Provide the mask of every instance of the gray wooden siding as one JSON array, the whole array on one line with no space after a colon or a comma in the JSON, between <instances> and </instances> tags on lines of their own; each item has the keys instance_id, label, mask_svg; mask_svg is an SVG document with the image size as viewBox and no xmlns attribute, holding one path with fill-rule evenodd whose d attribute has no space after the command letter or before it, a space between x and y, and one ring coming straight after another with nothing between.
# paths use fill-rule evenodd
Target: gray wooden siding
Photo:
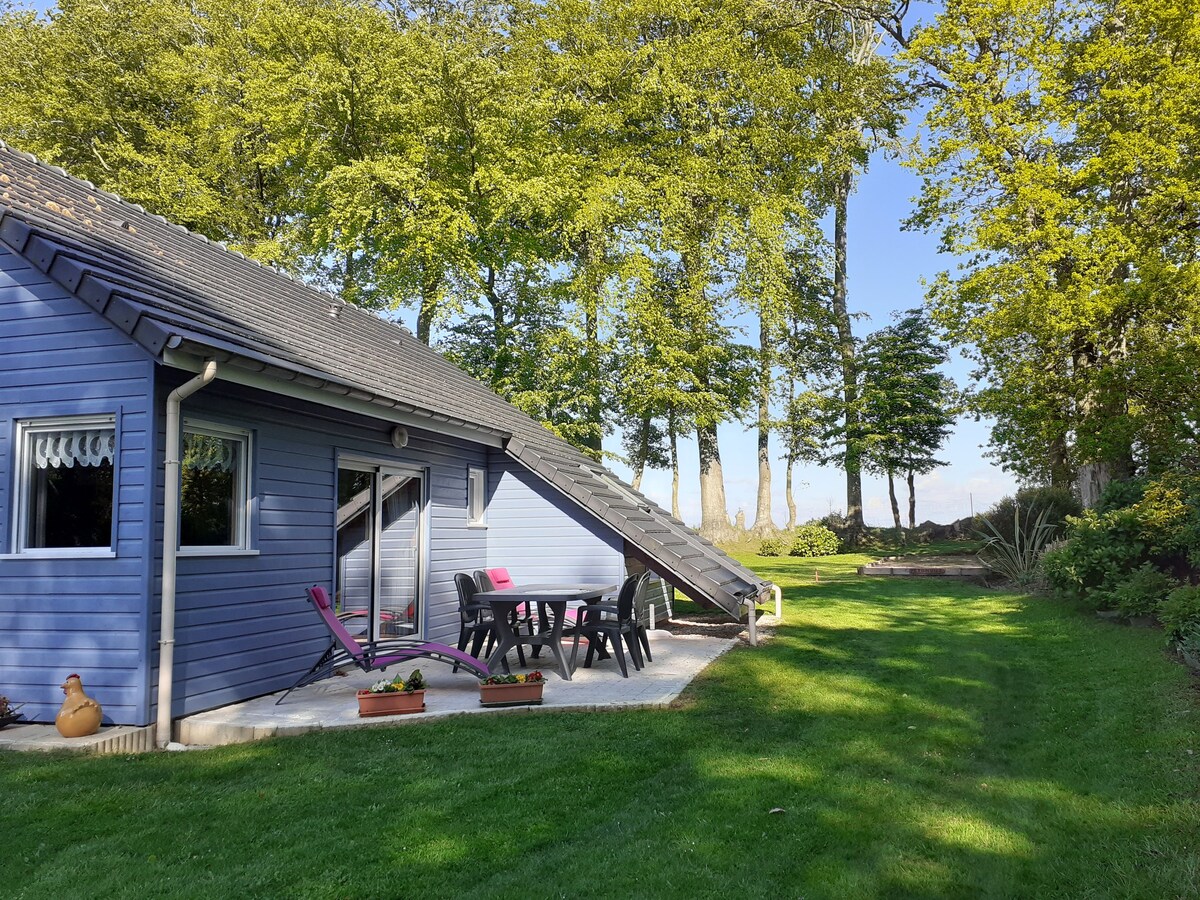
<instances>
[{"instance_id":1,"label":"gray wooden siding","mask_svg":"<svg viewBox=\"0 0 1200 900\"><path fill-rule=\"evenodd\" d=\"M178 579L175 716L188 714L287 687L316 660L330 639L304 595L305 587L317 583L330 587L333 579L335 482L338 453L425 469L429 536L426 560L426 604L422 618L426 638L453 643L457 640L458 618L453 573L483 566L488 532L466 527L467 467L486 464L486 447L411 428L409 445L401 451L391 447L387 424L218 381L184 403L184 415L251 430L254 436L253 487L256 520L251 532L258 555L180 557ZM160 397L185 378L180 373L165 372L158 390ZM161 478L160 474L158 523L155 533L161 535Z\"/></svg>"},{"instance_id":2,"label":"gray wooden siding","mask_svg":"<svg viewBox=\"0 0 1200 900\"><path fill-rule=\"evenodd\" d=\"M534 475L498 451L490 453L487 522L489 567L506 567L516 583L578 582L617 583L624 575L624 539L575 504L560 495Z\"/></svg>"},{"instance_id":3,"label":"gray wooden siding","mask_svg":"<svg viewBox=\"0 0 1200 900\"><path fill-rule=\"evenodd\" d=\"M146 464L152 453L149 400L154 367L150 358L128 338L19 257L0 248L0 555L0 647L0 693L25 704L23 711L31 721L52 721L63 699L59 686L67 674L78 671L88 692L104 706L106 722L143 724L149 721L147 677L147 603ZM16 421L52 415L116 414L119 445L116 506L117 550L116 558L13 557L13 445Z\"/></svg>"}]
</instances>

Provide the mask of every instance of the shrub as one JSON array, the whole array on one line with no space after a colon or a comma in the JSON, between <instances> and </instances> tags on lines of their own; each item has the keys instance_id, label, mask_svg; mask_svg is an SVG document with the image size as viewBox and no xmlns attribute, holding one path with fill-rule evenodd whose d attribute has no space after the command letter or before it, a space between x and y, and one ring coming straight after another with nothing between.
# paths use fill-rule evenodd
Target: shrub
<instances>
[{"instance_id":1,"label":"shrub","mask_svg":"<svg viewBox=\"0 0 1200 900\"><path fill-rule=\"evenodd\" d=\"M817 524L809 524L799 528L793 537L789 552L789 556L812 557L836 554L839 549L839 537L832 531L823 525Z\"/></svg>"},{"instance_id":2,"label":"shrub","mask_svg":"<svg viewBox=\"0 0 1200 900\"><path fill-rule=\"evenodd\" d=\"M1100 515L1089 509L1079 517L1071 520L1068 540L1046 552L1042 560L1042 570L1055 594L1069 600L1088 600L1101 609L1109 600L1107 594L1132 570L1147 561L1147 549L1135 511L1131 507Z\"/></svg>"},{"instance_id":3,"label":"shrub","mask_svg":"<svg viewBox=\"0 0 1200 900\"><path fill-rule=\"evenodd\" d=\"M1049 509L1042 509L1039 513L1014 504L1010 528L1003 529L987 518L982 519L984 544L979 553L980 558L993 569L1009 580L1021 584L1031 583L1037 572L1043 552L1055 533L1055 527L1048 523Z\"/></svg>"},{"instance_id":4,"label":"shrub","mask_svg":"<svg viewBox=\"0 0 1200 900\"><path fill-rule=\"evenodd\" d=\"M1010 529L1017 509L1033 512L1035 516L1045 510L1046 516L1045 521L1056 533L1063 530L1069 517L1077 516L1083 511L1080 503L1068 488L1043 486L1020 488L1014 496L1005 497L983 514L982 518L992 525L993 532L1006 533ZM989 532L985 525L982 530Z\"/></svg>"},{"instance_id":5,"label":"shrub","mask_svg":"<svg viewBox=\"0 0 1200 900\"><path fill-rule=\"evenodd\" d=\"M1184 639L1190 636L1194 638L1200 636L1200 586L1190 585L1175 588L1158 607L1158 616L1169 638Z\"/></svg>"},{"instance_id":6,"label":"shrub","mask_svg":"<svg viewBox=\"0 0 1200 900\"><path fill-rule=\"evenodd\" d=\"M1141 536L1147 542L1149 551L1164 568L1186 566L1189 557L1196 557L1200 547L1200 481L1194 476L1171 474L1147 484L1142 498L1131 507L1136 513L1141 526ZM1200 564L1200 559L1193 559L1193 564Z\"/></svg>"},{"instance_id":7,"label":"shrub","mask_svg":"<svg viewBox=\"0 0 1200 900\"><path fill-rule=\"evenodd\" d=\"M1069 521L1068 540L1045 555L1042 569L1057 594L1070 599L1086 599L1097 608L1116 607L1129 616L1151 612L1151 600L1180 580L1194 580L1200 565L1200 476L1183 472L1168 472L1153 480L1123 482L1105 492L1102 505L1110 508L1085 511L1082 515ZM1122 506L1111 506L1132 499L1132 503Z\"/></svg>"},{"instance_id":8,"label":"shrub","mask_svg":"<svg viewBox=\"0 0 1200 900\"><path fill-rule=\"evenodd\" d=\"M1181 647L1186 651L1194 658L1200 658L1200 626L1196 626L1183 633L1178 639Z\"/></svg>"},{"instance_id":9,"label":"shrub","mask_svg":"<svg viewBox=\"0 0 1200 900\"><path fill-rule=\"evenodd\" d=\"M1153 615L1171 592L1177 583L1154 565L1146 563L1134 570L1116 584L1108 593L1105 604L1118 610L1125 616Z\"/></svg>"},{"instance_id":10,"label":"shrub","mask_svg":"<svg viewBox=\"0 0 1200 900\"><path fill-rule=\"evenodd\" d=\"M783 554L785 545L783 538L767 538L762 541L759 548L758 555L766 557L777 557Z\"/></svg>"},{"instance_id":11,"label":"shrub","mask_svg":"<svg viewBox=\"0 0 1200 900\"><path fill-rule=\"evenodd\" d=\"M1106 486L1096 507L1097 512L1102 514L1117 509L1133 505L1142 499L1146 485L1146 481L1143 477L1124 480L1114 480Z\"/></svg>"}]
</instances>

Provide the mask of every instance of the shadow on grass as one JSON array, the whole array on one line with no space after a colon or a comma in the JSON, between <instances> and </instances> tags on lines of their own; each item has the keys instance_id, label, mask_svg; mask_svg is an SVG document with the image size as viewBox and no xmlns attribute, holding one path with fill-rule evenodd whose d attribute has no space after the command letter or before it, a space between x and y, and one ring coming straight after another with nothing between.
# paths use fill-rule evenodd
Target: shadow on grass
<instances>
[{"instance_id":1,"label":"shadow on grass","mask_svg":"<svg viewBox=\"0 0 1200 900\"><path fill-rule=\"evenodd\" d=\"M62 896L82 871L95 878L93 894L353 896L829 896L1188 896L1197 893L1197 839L1195 713L1180 672L1164 661L1153 635L1099 625L1053 606L938 580L878 581L839 576L815 585L797 566L786 570L786 616L771 642L756 650L733 650L705 672L676 711L474 717L388 729L321 734L199 753L101 759L0 757L7 870L26 896Z\"/></svg>"}]
</instances>

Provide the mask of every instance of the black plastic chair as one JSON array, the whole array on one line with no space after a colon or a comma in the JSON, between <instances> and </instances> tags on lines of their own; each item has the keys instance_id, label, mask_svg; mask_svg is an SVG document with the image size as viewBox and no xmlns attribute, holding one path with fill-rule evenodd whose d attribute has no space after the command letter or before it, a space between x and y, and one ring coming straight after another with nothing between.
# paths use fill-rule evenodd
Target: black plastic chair
<instances>
[{"instance_id":1,"label":"black plastic chair","mask_svg":"<svg viewBox=\"0 0 1200 900\"><path fill-rule=\"evenodd\" d=\"M537 633L533 620L532 604L523 604L515 609L511 621L513 630L519 634L522 625L526 626L531 636ZM480 592L493 591L497 588L486 570L475 570L474 578ZM531 654L534 659L540 656L541 645L534 645Z\"/></svg>"},{"instance_id":2,"label":"black plastic chair","mask_svg":"<svg viewBox=\"0 0 1200 900\"><path fill-rule=\"evenodd\" d=\"M486 639L486 648L485 653L490 654L495 641L494 625L490 608L487 604L476 602L472 599L477 591L474 580L466 573L458 573L453 577L458 595L460 619L460 631L457 647L458 651L465 651L469 642L471 643L470 655L478 659ZM452 671L458 671L456 665Z\"/></svg>"},{"instance_id":3,"label":"black plastic chair","mask_svg":"<svg viewBox=\"0 0 1200 900\"><path fill-rule=\"evenodd\" d=\"M648 614L646 598L651 576L648 572L643 574L634 598L634 620L636 633L643 657L643 667L645 662L653 662L648 637Z\"/></svg>"},{"instance_id":4,"label":"black plastic chair","mask_svg":"<svg viewBox=\"0 0 1200 900\"><path fill-rule=\"evenodd\" d=\"M571 657L571 669L575 668L580 638L585 636L588 640L588 648L584 663L584 668L590 668L594 654L601 644L606 641L611 644L623 677L628 677L628 671L622 639L636 670L643 668L637 621L634 614L634 602L646 574L629 575L622 584L615 603L599 603L583 605L576 609L577 618Z\"/></svg>"},{"instance_id":5,"label":"black plastic chair","mask_svg":"<svg viewBox=\"0 0 1200 900\"><path fill-rule=\"evenodd\" d=\"M469 639L472 641L471 655L477 658L486 636L487 642L485 655L489 655L497 638L494 619L490 605L486 603L475 601L474 596L478 591L474 577L465 573L456 573L454 580L458 594L460 615L460 632L458 649L464 650ZM525 658L520 645L516 647L521 667L526 665ZM502 660L503 670L508 671L507 660Z\"/></svg>"}]
</instances>

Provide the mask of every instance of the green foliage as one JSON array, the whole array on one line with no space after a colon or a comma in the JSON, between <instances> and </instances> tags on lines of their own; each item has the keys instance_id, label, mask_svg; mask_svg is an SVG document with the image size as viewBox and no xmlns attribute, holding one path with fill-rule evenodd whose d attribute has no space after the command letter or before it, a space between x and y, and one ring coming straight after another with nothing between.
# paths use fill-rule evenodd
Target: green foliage
<instances>
[{"instance_id":1,"label":"green foliage","mask_svg":"<svg viewBox=\"0 0 1200 900\"><path fill-rule=\"evenodd\" d=\"M1186 585L1174 589L1158 607L1157 614L1169 638L1194 640L1200 630L1200 585Z\"/></svg>"},{"instance_id":2,"label":"green foliage","mask_svg":"<svg viewBox=\"0 0 1200 900\"><path fill-rule=\"evenodd\" d=\"M1126 616L1140 616L1153 615L1177 583L1162 571L1150 563L1144 563L1116 583L1101 602L1104 606L1114 608Z\"/></svg>"},{"instance_id":3,"label":"green foliage","mask_svg":"<svg viewBox=\"0 0 1200 900\"><path fill-rule=\"evenodd\" d=\"M1098 608L1115 607L1131 615L1136 607L1148 614L1149 596L1165 594L1170 582L1193 577L1200 561L1200 478L1189 473L1168 472L1156 479L1110 491L1113 503L1121 496L1138 498L1131 505L1100 511L1090 509L1072 521L1066 541L1045 556L1045 571L1049 582L1059 597L1085 601ZM1159 580L1149 572L1159 572Z\"/></svg>"},{"instance_id":4,"label":"green foliage","mask_svg":"<svg viewBox=\"0 0 1200 900\"><path fill-rule=\"evenodd\" d=\"M930 86L925 141L914 164L925 182L912 224L939 233L943 249L963 264L933 280L930 296L938 322L967 346L978 364L973 409L998 420L991 440L999 461L1028 479L1067 484L1079 469L1103 481L1104 463L1121 472L1133 460L1155 471L1196 447L1200 400L1195 377L1200 368L1200 258L1195 249L1195 224L1200 216L1200 136L1193 113L1200 98L1200 33L1194 7L1151 0L1093 4L1070 0L966 0L943 6L934 20L903 37L907 59Z\"/></svg>"},{"instance_id":5,"label":"green foliage","mask_svg":"<svg viewBox=\"0 0 1200 900\"><path fill-rule=\"evenodd\" d=\"M949 358L946 348L935 339L932 326L920 309L905 312L897 322L868 336L860 352L862 383L860 397L862 426L864 430L864 465L875 472L927 472L942 464L935 458L952 425L956 394L953 383L937 370Z\"/></svg>"},{"instance_id":6,"label":"green foliage","mask_svg":"<svg viewBox=\"0 0 1200 900\"><path fill-rule=\"evenodd\" d=\"M1131 506L1140 501L1144 495L1147 479L1143 478L1131 478L1111 481L1102 493L1099 502L1095 507L1098 513L1105 513L1115 509Z\"/></svg>"},{"instance_id":7,"label":"green foliage","mask_svg":"<svg viewBox=\"0 0 1200 900\"><path fill-rule=\"evenodd\" d=\"M0 4L0 137L104 188L365 307L414 310L418 338L444 347L464 368L573 443L599 457L602 437L617 423L635 426L634 459L663 466L666 441L740 417L792 358L775 350L792 321L813 319L815 286L828 280L821 225L833 177L865 163L870 139L896 132L900 116L893 61L875 53L869 23L833 10L616 0L557 0L536 4L435 4L349 0L205 2L72 0L37 16ZM748 314L760 324L757 349L744 346L741 327Z\"/></svg>"},{"instance_id":8,"label":"green foliage","mask_svg":"<svg viewBox=\"0 0 1200 900\"><path fill-rule=\"evenodd\" d=\"M1014 507L1011 529L1001 528L986 518L982 520L984 531L984 544L979 553L980 558L994 570L1010 581L1019 584L1028 584L1039 570L1041 560L1047 545L1053 538L1055 529L1048 521L1048 510L1044 509L1035 513L1032 509L1023 511L1020 507Z\"/></svg>"},{"instance_id":9,"label":"green foliage","mask_svg":"<svg viewBox=\"0 0 1200 900\"><path fill-rule=\"evenodd\" d=\"M1159 564L1167 567L1200 566L1200 476L1172 473L1147 484L1142 498L1132 506L1138 516L1144 538L1148 543L1149 551Z\"/></svg>"},{"instance_id":10,"label":"green foliage","mask_svg":"<svg viewBox=\"0 0 1200 900\"><path fill-rule=\"evenodd\" d=\"M423 675L419 669L414 669L407 679L403 678L398 674L389 681L385 679L373 682L367 690L371 693L396 693L401 692L410 693L426 689L426 682Z\"/></svg>"},{"instance_id":11,"label":"green foliage","mask_svg":"<svg viewBox=\"0 0 1200 900\"><path fill-rule=\"evenodd\" d=\"M758 551L758 555L766 557L777 557L783 555L785 548L785 541L781 538L768 538L761 541Z\"/></svg>"},{"instance_id":12,"label":"green foliage","mask_svg":"<svg viewBox=\"0 0 1200 900\"><path fill-rule=\"evenodd\" d=\"M1002 529L1012 522L1018 506L1021 510L1047 511L1046 523L1056 529L1057 534L1066 526L1068 517L1079 516L1083 510L1080 502L1068 488L1060 487L1037 486L1020 488L1014 496L1007 496L999 501L983 514L983 518L989 522L997 529Z\"/></svg>"},{"instance_id":13,"label":"green foliage","mask_svg":"<svg viewBox=\"0 0 1200 900\"><path fill-rule=\"evenodd\" d=\"M797 529L792 538L788 552L790 556L809 557L815 557L833 555L839 552L840 542L836 533L820 524L808 524Z\"/></svg>"},{"instance_id":14,"label":"green foliage","mask_svg":"<svg viewBox=\"0 0 1200 900\"><path fill-rule=\"evenodd\" d=\"M1050 585L1060 597L1075 600L1089 599L1098 607L1104 602L1105 592L1120 582L1124 575L1146 561L1146 546L1136 513L1131 507L1100 515L1091 509L1071 521L1068 539L1045 554L1043 561L1043 571Z\"/></svg>"}]
</instances>

